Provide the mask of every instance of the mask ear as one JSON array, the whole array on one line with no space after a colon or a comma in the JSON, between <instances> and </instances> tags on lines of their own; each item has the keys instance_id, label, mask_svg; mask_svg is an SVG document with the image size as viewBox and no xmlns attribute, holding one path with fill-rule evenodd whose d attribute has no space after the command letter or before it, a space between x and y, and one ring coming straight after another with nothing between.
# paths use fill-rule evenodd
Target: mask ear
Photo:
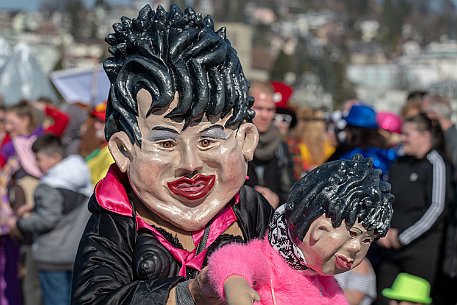
<instances>
[{"instance_id":1,"label":"mask ear","mask_svg":"<svg viewBox=\"0 0 457 305\"><path fill-rule=\"evenodd\" d=\"M250 123L243 123L237 131L236 137L239 145L242 147L242 152L244 156L246 161L251 161L253 158L255 149L257 146L259 139L259 134L257 129L254 124Z\"/></svg>"},{"instance_id":2,"label":"mask ear","mask_svg":"<svg viewBox=\"0 0 457 305\"><path fill-rule=\"evenodd\" d=\"M334 228L333 227L330 219L322 216L318 218L310 225L309 232L310 244L314 244L316 243L325 236L331 233Z\"/></svg>"},{"instance_id":3,"label":"mask ear","mask_svg":"<svg viewBox=\"0 0 457 305\"><path fill-rule=\"evenodd\" d=\"M125 173L129 166L132 159L133 153L133 144L131 143L129 138L125 132L119 131L121 132L117 132L111 136L108 142L108 146L111 154L116 164L121 171Z\"/></svg>"}]
</instances>

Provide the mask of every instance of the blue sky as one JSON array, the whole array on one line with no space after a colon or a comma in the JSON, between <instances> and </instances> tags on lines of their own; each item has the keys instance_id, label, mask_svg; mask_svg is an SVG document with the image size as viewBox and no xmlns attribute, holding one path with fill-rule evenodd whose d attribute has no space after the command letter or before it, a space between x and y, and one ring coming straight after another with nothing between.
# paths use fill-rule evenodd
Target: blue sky
<instances>
[{"instance_id":1,"label":"blue sky","mask_svg":"<svg viewBox=\"0 0 457 305\"><path fill-rule=\"evenodd\" d=\"M42 1L43 0L0 0L0 10L15 10L19 9L30 10L34 10L38 9ZM131 0L108 0L109 3L116 4L127 4L131 3ZM91 5L96 1L94 0L84 0L84 1L87 5Z\"/></svg>"}]
</instances>

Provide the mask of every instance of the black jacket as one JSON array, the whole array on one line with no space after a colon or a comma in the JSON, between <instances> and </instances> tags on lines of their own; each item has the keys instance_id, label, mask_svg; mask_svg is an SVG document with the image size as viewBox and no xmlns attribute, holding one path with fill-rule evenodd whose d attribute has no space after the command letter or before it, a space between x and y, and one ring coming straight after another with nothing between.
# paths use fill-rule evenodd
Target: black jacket
<instances>
[{"instance_id":1,"label":"black jacket","mask_svg":"<svg viewBox=\"0 0 457 305\"><path fill-rule=\"evenodd\" d=\"M391 168L389 181L392 186L392 192L395 196L393 217L391 223L391 227L399 229L399 240L402 245L407 245L430 234L436 234L441 235L443 231L445 216L453 196L451 181L451 170L449 165L445 160L442 155L435 150L431 150L425 157L421 159L405 156L398 159Z\"/></svg>"},{"instance_id":2,"label":"black jacket","mask_svg":"<svg viewBox=\"0 0 457 305\"><path fill-rule=\"evenodd\" d=\"M97 202L93 195L89 204L92 215L81 240L74 268L72 284L72 305L82 304L101 305L166 304L169 290L185 278L176 275L180 266L163 246L149 232L136 232L134 216L123 216L104 210ZM273 212L270 206L263 197L249 187L243 186L240 191L240 200L238 204L232 206L243 234L242 238L244 241L259 237L263 237ZM240 237L228 236L223 234L209 247L207 257L218 247L228 242L240 240ZM187 278L193 278L197 273L192 271L187 273ZM174 238L164 235L172 243Z\"/></svg>"},{"instance_id":3,"label":"black jacket","mask_svg":"<svg viewBox=\"0 0 457 305\"><path fill-rule=\"evenodd\" d=\"M279 196L279 205L283 204L287 201L290 189L294 183L293 168L293 163L286 143L280 142L277 149L276 149L274 158L267 161L262 161L255 158L248 163L248 170L247 174L249 178L245 183L247 186L254 187L257 185L267 187ZM263 167L263 175L258 175L258 168Z\"/></svg>"}]
</instances>

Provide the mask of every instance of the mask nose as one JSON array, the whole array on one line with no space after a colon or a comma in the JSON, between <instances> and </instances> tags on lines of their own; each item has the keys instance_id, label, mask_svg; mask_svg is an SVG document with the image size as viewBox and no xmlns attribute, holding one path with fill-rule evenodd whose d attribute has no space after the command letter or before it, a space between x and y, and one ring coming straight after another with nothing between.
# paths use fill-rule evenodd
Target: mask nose
<instances>
[{"instance_id":1,"label":"mask nose","mask_svg":"<svg viewBox=\"0 0 457 305\"><path fill-rule=\"evenodd\" d=\"M202 168L203 168L202 163L197 151L197 147L191 147L190 145L186 145L186 146L181 152L181 159L179 165L177 169L176 176L184 176L191 177L201 172Z\"/></svg>"},{"instance_id":2,"label":"mask nose","mask_svg":"<svg viewBox=\"0 0 457 305\"><path fill-rule=\"evenodd\" d=\"M352 240L351 240L348 247L352 254L353 253L357 253L361 251L361 247L362 248L360 239L356 238Z\"/></svg>"}]
</instances>

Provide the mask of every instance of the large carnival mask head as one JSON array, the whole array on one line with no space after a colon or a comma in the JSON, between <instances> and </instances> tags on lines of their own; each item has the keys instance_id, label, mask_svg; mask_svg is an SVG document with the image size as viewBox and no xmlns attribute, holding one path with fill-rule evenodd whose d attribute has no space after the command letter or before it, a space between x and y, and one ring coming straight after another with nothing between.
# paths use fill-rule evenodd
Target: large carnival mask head
<instances>
[{"instance_id":1,"label":"large carnival mask head","mask_svg":"<svg viewBox=\"0 0 457 305\"><path fill-rule=\"evenodd\" d=\"M127 174L133 191L148 209L161 218L186 231L195 231L206 225L236 194L245 181L248 160L252 159L259 135L251 121L255 113L250 109L254 100L247 95L249 84L245 78L236 52L225 37L225 28L215 32L211 17L203 17L188 7L183 13L174 5L168 13L160 6L154 12L148 4L140 11L137 19L122 18L122 22L113 26L115 33L108 35L106 41L112 46L109 50L113 56L103 63L111 84L105 133L112 154L119 168Z\"/></svg>"}]
</instances>

